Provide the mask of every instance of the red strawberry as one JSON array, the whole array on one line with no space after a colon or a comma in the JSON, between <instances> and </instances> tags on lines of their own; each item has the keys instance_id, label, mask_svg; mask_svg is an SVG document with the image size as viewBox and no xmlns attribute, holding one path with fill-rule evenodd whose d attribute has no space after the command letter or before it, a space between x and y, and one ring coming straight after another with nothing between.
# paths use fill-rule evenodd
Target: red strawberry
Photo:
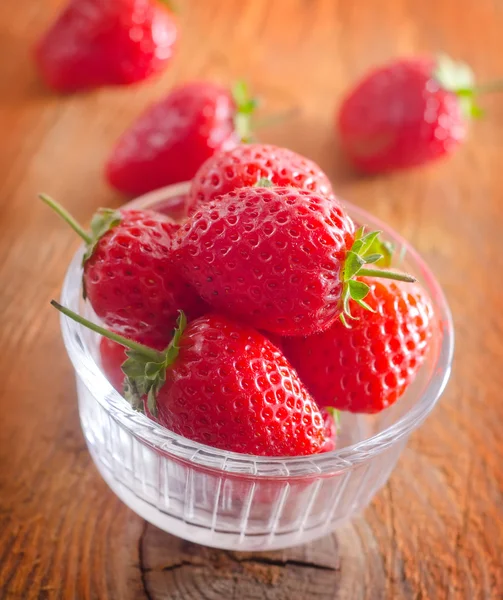
<instances>
[{"instance_id":1,"label":"red strawberry","mask_svg":"<svg viewBox=\"0 0 503 600\"><path fill-rule=\"evenodd\" d=\"M181 194L176 196L172 196L155 204L152 209L172 219L176 222L182 221L185 217L187 213L187 206L188 196L185 194Z\"/></svg>"},{"instance_id":2,"label":"red strawberry","mask_svg":"<svg viewBox=\"0 0 503 600\"><path fill-rule=\"evenodd\" d=\"M434 325L433 311L427 295L418 284L412 285L394 281L386 282L364 278L363 280L371 289L365 300L375 312L369 312L350 300L351 310L356 320L351 321L351 329L346 329L339 320L323 333L303 338L289 338L284 340L285 353L320 406L332 406L338 409L354 412L376 413L391 405L400 397L411 382L425 358Z\"/></svg>"},{"instance_id":3,"label":"red strawberry","mask_svg":"<svg viewBox=\"0 0 503 600\"><path fill-rule=\"evenodd\" d=\"M74 320L124 345L133 351L123 368L128 375L129 396L134 407L141 407L145 396L150 411L161 425L189 439L221 449L249 454L271 456L292 456L313 454L321 451L325 443L325 424L318 408L281 352L257 331L215 314L210 314L192 321L186 328L184 314L180 316L178 328L168 348L162 353L117 336L91 323L53 301L53 305Z\"/></svg>"},{"instance_id":4,"label":"red strawberry","mask_svg":"<svg viewBox=\"0 0 503 600\"><path fill-rule=\"evenodd\" d=\"M474 105L473 98L475 92L473 74L466 65L455 63L446 57L442 57L436 62L430 59L401 59L370 72L350 93L343 102L338 117L338 127L341 143L353 163L361 170L371 173L383 172L422 164L452 152L465 137L467 117L479 115L479 109Z\"/></svg>"},{"instance_id":5,"label":"red strawberry","mask_svg":"<svg viewBox=\"0 0 503 600\"><path fill-rule=\"evenodd\" d=\"M191 318L201 314L204 306L193 288L182 280L172 261L172 239L179 226L168 218L153 211L122 210L118 211L102 209L91 219L91 232L85 232L61 206L46 196L40 196L44 201L67 221L84 240L87 248L83 262L83 283L84 291L97 315L113 330L136 339L146 336L164 339L171 335L179 309L185 309Z\"/></svg>"},{"instance_id":6,"label":"red strawberry","mask_svg":"<svg viewBox=\"0 0 503 600\"><path fill-rule=\"evenodd\" d=\"M269 179L274 186L289 186L310 191L324 195L333 195L332 188L329 180L320 168L312 161L290 150L266 144L243 144L229 151L216 154L205 162L192 181L188 210L194 210L211 201L238 188L254 186L262 179Z\"/></svg>"},{"instance_id":7,"label":"red strawberry","mask_svg":"<svg viewBox=\"0 0 503 600\"><path fill-rule=\"evenodd\" d=\"M128 84L143 80L165 68L172 55L177 36L177 27L165 0L71 0L35 48L35 57L44 80L51 87L62 92L68 92L105 85Z\"/></svg>"},{"instance_id":8,"label":"red strawberry","mask_svg":"<svg viewBox=\"0 0 503 600\"><path fill-rule=\"evenodd\" d=\"M116 342L102 336L100 343L100 348L101 366L107 378L112 385L119 393L123 393L125 375L121 368L122 365L127 358L124 347Z\"/></svg>"},{"instance_id":9,"label":"red strawberry","mask_svg":"<svg viewBox=\"0 0 503 600\"><path fill-rule=\"evenodd\" d=\"M171 184L192 179L201 165L217 151L233 148L241 137L246 137L249 124L249 117L256 103L248 97L242 83L236 85L233 91L210 82L192 82L180 86L171 91L164 99L148 108L122 136L113 150L106 167L106 175L111 185L126 194L135 196Z\"/></svg>"},{"instance_id":10,"label":"red strawberry","mask_svg":"<svg viewBox=\"0 0 503 600\"><path fill-rule=\"evenodd\" d=\"M322 408L320 412L321 412L324 422L325 443L322 448L322 452L328 452L336 449L336 442L338 430L338 424L335 417L334 413L337 412L326 408Z\"/></svg>"},{"instance_id":11,"label":"red strawberry","mask_svg":"<svg viewBox=\"0 0 503 600\"><path fill-rule=\"evenodd\" d=\"M256 328L284 335L306 335L326 329L346 309L350 295L362 303L367 287L353 279L356 274L365 275L364 263L377 261L382 255L369 252L378 232L374 232L363 238L361 230L356 241L352 221L333 198L294 188L257 188L239 189L203 205L179 230L174 240L175 258L185 279L192 283L201 296L217 310L243 320ZM403 277L396 274L372 270L373 275Z\"/></svg>"}]
</instances>

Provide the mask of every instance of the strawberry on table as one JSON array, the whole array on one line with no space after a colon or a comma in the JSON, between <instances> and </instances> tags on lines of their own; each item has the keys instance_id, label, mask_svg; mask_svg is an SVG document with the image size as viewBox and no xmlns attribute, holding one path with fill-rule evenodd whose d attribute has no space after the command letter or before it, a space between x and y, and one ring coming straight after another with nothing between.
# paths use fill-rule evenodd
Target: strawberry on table
<instances>
[{"instance_id":1,"label":"strawberry on table","mask_svg":"<svg viewBox=\"0 0 503 600\"><path fill-rule=\"evenodd\" d=\"M346 329L339 320L323 333L307 337L285 338L283 344L285 353L320 406L327 406L358 413L376 413L390 406L402 395L424 361L435 324L431 304L424 290L417 284L407 284L397 281L378 281L367 278L360 279L371 288L364 301L376 312L370 312L351 300L351 311L355 319L351 321L351 328Z\"/></svg>"},{"instance_id":2,"label":"strawberry on table","mask_svg":"<svg viewBox=\"0 0 503 600\"><path fill-rule=\"evenodd\" d=\"M249 187L255 185L262 179L267 179L275 186L289 186L325 195L332 195L333 191L329 179L316 163L288 149L266 144L242 144L229 151L218 153L204 163L195 176L192 182L189 201L189 211L195 210L200 206L238 188Z\"/></svg>"},{"instance_id":3,"label":"strawberry on table","mask_svg":"<svg viewBox=\"0 0 503 600\"><path fill-rule=\"evenodd\" d=\"M297 456L318 453L325 448L325 424L318 408L281 352L257 331L216 314L210 314L199 318L186 325L185 318L181 312L176 331L168 347L160 352L109 332L52 301L53 305L66 315L85 326L129 348L128 359L122 367L128 378L126 396L135 408L142 410L145 401L149 411L159 424L184 437L224 450L264 456Z\"/></svg>"},{"instance_id":4,"label":"strawberry on table","mask_svg":"<svg viewBox=\"0 0 503 600\"><path fill-rule=\"evenodd\" d=\"M130 84L142 80L164 69L171 58L177 37L177 27L167 0L70 0L64 10L35 47L35 58L42 76L46 83L57 91L68 92L108 85Z\"/></svg>"},{"instance_id":5,"label":"strawberry on table","mask_svg":"<svg viewBox=\"0 0 503 600\"><path fill-rule=\"evenodd\" d=\"M83 289L94 310L107 326L115 331L136 339L148 336L164 339L171 334L179 309L185 310L190 318L198 316L204 311L204 304L191 286L183 280L173 262L173 251L172 242L179 226L167 217L153 211L100 209L92 219L90 231L86 231L56 202L47 196L41 195L41 199L60 215L80 236L87 246L83 261Z\"/></svg>"},{"instance_id":6,"label":"strawberry on table","mask_svg":"<svg viewBox=\"0 0 503 600\"><path fill-rule=\"evenodd\" d=\"M353 88L343 101L337 116L337 126L342 147L356 167L365 172L374 173L389 171L423 164L451 153L465 138L468 120L479 115L480 111L474 102L475 95L485 89L475 87L473 73L467 65L455 62L442 55L437 61L430 58L400 59L371 71Z\"/></svg>"},{"instance_id":7,"label":"strawberry on table","mask_svg":"<svg viewBox=\"0 0 503 600\"><path fill-rule=\"evenodd\" d=\"M335 199L309 191L286 187L259 188L242 188L202 205L179 230L174 240L174 257L185 279L192 283L201 297L217 310L241 319L258 329L284 335L306 335L325 330L339 315L344 321L349 312L348 302L351 297L361 304L368 290L364 283L354 279L356 275L372 275L413 281L412 277L392 272L365 268L365 264L377 262L382 256L372 250L378 231L365 235L361 229L356 237L352 221Z\"/></svg>"},{"instance_id":8,"label":"strawberry on table","mask_svg":"<svg viewBox=\"0 0 503 600\"><path fill-rule=\"evenodd\" d=\"M233 148L242 139L249 135L251 115L255 106L255 101L249 97L243 82L237 83L233 90L210 82L189 82L181 85L172 90L165 98L148 108L119 139L106 165L106 177L112 186L125 194L134 196L175 183L190 180L204 162L216 152Z\"/></svg>"}]
</instances>

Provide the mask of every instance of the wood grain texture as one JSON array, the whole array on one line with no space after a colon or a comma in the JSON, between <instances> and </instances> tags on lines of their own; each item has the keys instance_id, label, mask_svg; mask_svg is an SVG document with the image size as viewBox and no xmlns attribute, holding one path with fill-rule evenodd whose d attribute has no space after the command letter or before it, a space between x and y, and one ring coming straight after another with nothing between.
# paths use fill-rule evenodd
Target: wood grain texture
<instances>
[{"instance_id":1,"label":"wood grain texture","mask_svg":"<svg viewBox=\"0 0 503 600\"><path fill-rule=\"evenodd\" d=\"M396 55L443 50L472 64L481 81L503 75L503 5L500 0L382 0L378 3L357 0L181 0L182 41L174 64L160 79L129 89L110 89L60 98L42 88L30 60L30 46L62 4L55 0L3 0L0 4L0 291L0 599L196 600L228 598L272 600L314 598L322 600L495 600L503 597L503 400L503 310L503 181L502 172L503 104L497 95L483 99L488 118L473 125L470 140L452 159L424 169L373 179L356 177L339 154L332 126L334 108L349 83L370 65ZM64 353L57 317L47 304L57 294L76 239L35 198L42 189L61 199L83 221L100 205L117 205L123 200L108 189L102 179L102 165L115 139L147 104L183 78L215 78L226 83L244 75L268 103L269 109L298 108L297 118L262 132L262 140L286 145L318 161L333 179L337 192L389 222L421 251L442 283L451 303L457 332L457 347L452 380L441 402L424 427L413 436L390 481L362 517L331 536L310 545L278 553L244 555L210 550L180 541L145 524L114 497L91 464L79 426L72 370Z\"/></svg>"}]
</instances>

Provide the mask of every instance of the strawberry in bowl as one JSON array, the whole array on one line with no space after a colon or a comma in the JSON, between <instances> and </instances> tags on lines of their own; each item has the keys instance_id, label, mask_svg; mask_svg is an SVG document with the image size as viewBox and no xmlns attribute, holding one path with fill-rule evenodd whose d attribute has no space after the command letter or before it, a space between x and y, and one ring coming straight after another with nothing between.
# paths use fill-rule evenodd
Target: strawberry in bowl
<instances>
[{"instance_id":1,"label":"strawberry in bowl","mask_svg":"<svg viewBox=\"0 0 503 600\"><path fill-rule=\"evenodd\" d=\"M217 153L206 161L197 172L191 184L190 195L188 202L188 211L192 212L205 204L239 188L244 188L256 185L262 180L268 180L273 186L291 187L319 193L325 196L333 196L332 186L328 178L318 165L309 159L288 149L268 144L240 144L233 149Z\"/></svg>"},{"instance_id":2,"label":"strawberry in bowl","mask_svg":"<svg viewBox=\"0 0 503 600\"><path fill-rule=\"evenodd\" d=\"M433 275L417 253L394 232L358 208L337 200L334 193L282 186L266 177L268 183L253 181L200 204L174 233L169 260L179 280L190 286L201 301L202 314L183 317L155 343L102 327L88 300L82 302L82 249L73 259L66 278L61 300L63 338L75 369L82 427L94 461L111 488L138 514L167 531L193 541L221 548L246 550L281 548L309 541L327 533L365 507L387 479L407 439L433 409L447 381L452 357L452 325L446 301ZM172 196L189 194L191 182L152 192L120 210L155 211L157 204ZM391 243L405 259L400 270L390 252L383 261L381 249L389 250ZM101 341L103 334L115 343Z\"/></svg>"},{"instance_id":3,"label":"strawberry in bowl","mask_svg":"<svg viewBox=\"0 0 503 600\"><path fill-rule=\"evenodd\" d=\"M364 299L369 289L367 284L356 279L356 275L414 281L413 277L393 271L366 268L383 257L371 251L378 232L363 235L363 228L355 232L354 223L339 203L332 197L290 187L245 187L226 194L200 207L179 229L174 239L174 259L183 277L190 282L205 301L215 309L229 313L259 329L282 335L307 335L326 330L339 316L345 325L350 314L348 303L350 298L364 307Z\"/></svg>"},{"instance_id":4,"label":"strawberry in bowl","mask_svg":"<svg viewBox=\"0 0 503 600\"><path fill-rule=\"evenodd\" d=\"M204 304L194 289L181 278L173 262L173 237L179 226L172 219L154 211L100 209L93 217L89 231L84 230L60 204L46 195L40 195L41 199L66 221L83 240L86 248L83 258L82 288L84 297L88 299L98 317L113 330L134 338L164 339L173 330L180 306L191 316L197 316L204 311Z\"/></svg>"}]
</instances>

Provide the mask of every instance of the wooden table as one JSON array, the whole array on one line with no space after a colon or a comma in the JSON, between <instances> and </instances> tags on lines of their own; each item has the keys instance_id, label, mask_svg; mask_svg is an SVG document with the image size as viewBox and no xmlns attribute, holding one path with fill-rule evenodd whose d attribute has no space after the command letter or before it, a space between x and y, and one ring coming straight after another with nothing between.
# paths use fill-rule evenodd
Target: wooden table
<instances>
[{"instance_id":1,"label":"wooden table","mask_svg":"<svg viewBox=\"0 0 503 600\"><path fill-rule=\"evenodd\" d=\"M503 277L503 102L496 95L483 99L487 117L473 125L469 141L452 159L424 169L373 179L356 177L338 153L332 125L334 109L346 87L371 64L402 54L444 50L471 63L482 82L503 75L503 4L497 0L383 0L379 3L361 0L181 0L182 41L175 61L162 79L129 89L110 89L60 98L42 87L29 58L29 47L56 13L60 1L2 0L0 7L0 278L0 599L214 599L267 600L338 599L483 600L503 598ZM424 427L414 435L390 481L360 519L317 543L283 552L248 555L211 550L183 542L146 524L112 494L93 466L80 431L72 370L61 340L57 315L47 302L58 294L67 263L78 241L36 198L41 189L60 199L84 222L97 207L122 202L103 182L102 165L114 141L145 105L185 78L213 78L228 82L244 75L269 104L270 110L298 107L298 117L261 133L263 140L285 145L315 159L329 173L339 194L377 214L406 236L425 256L444 287L452 306L457 333L457 346L453 376L444 397Z\"/></svg>"}]
</instances>

